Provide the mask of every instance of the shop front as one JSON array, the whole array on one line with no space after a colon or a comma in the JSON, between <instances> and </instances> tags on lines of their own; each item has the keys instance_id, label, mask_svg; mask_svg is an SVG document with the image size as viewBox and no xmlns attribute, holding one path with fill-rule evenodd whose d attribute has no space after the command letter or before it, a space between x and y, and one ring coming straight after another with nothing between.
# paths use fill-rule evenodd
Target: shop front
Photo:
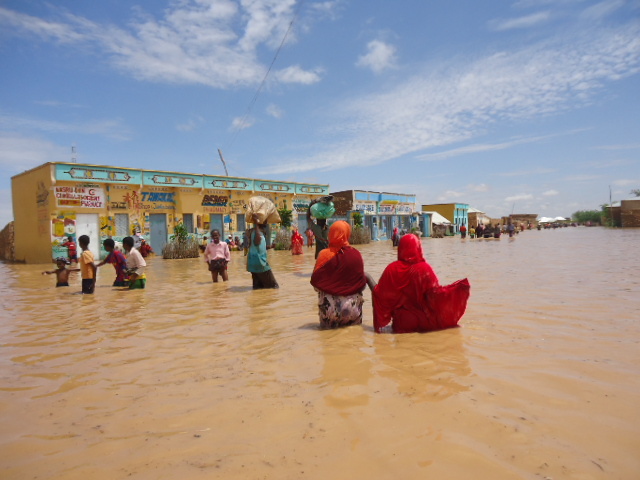
<instances>
[{"instance_id":1,"label":"shop front","mask_svg":"<svg viewBox=\"0 0 640 480\"><path fill-rule=\"evenodd\" d=\"M223 239L230 235L241 239L246 226L244 216L250 197L258 195L270 198L278 208L294 209L294 222L306 224L306 208L313 197L329 194L328 185L320 185L189 174L63 163L48 163L12 178L12 191L16 237L16 258L31 263L47 263L57 256L66 256L67 248L63 245L70 236L75 242L80 235L89 235L90 249L101 259L107 254L101 249L103 240L111 237L117 242L127 236L139 233L158 255L169 241L176 225L182 224L190 235L200 239L214 229L219 230Z\"/></svg>"}]
</instances>

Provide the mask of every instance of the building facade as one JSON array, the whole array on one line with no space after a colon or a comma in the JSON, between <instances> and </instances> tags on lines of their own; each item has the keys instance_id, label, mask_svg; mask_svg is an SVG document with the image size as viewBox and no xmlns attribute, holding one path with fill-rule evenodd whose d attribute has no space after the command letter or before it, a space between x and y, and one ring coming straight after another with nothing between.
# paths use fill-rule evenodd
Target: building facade
<instances>
[{"instance_id":1,"label":"building facade","mask_svg":"<svg viewBox=\"0 0 640 480\"><path fill-rule=\"evenodd\" d=\"M412 194L377 192L358 190L348 190L337 192L332 192L336 209L336 216L350 220L354 211L362 214L365 227L371 230L372 239L390 238L395 227L409 231L417 224L417 216L414 217L416 197Z\"/></svg>"},{"instance_id":2,"label":"building facade","mask_svg":"<svg viewBox=\"0 0 640 480\"><path fill-rule=\"evenodd\" d=\"M436 204L422 205L422 211L435 211L444 217L452 223L453 232L456 234L460 233L460 228L462 225L469 226L469 220L468 216L469 206L468 204L454 203L450 203L446 204Z\"/></svg>"},{"instance_id":3,"label":"building facade","mask_svg":"<svg viewBox=\"0 0 640 480\"><path fill-rule=\"evenodd\" d=\"M15 259L29 263L47 263L57 256L66 256L66 248L61 246L69 235L75 239L84 234L90 237L90 247L96 256L103 258L102 241L109 237L117 241L139 231L159 255L176 225L181 222L193 236L208 235L209 230L218 229L224 235L240 235L246 229L244 215L249 198L256 195L268 197L280 208L293 209L301 218L313 197L329 194L329 185L305 184L276 181L111 167L71 163L48 163L12 177L12 193L15 229Z\"/></svg>"}]
</instances>

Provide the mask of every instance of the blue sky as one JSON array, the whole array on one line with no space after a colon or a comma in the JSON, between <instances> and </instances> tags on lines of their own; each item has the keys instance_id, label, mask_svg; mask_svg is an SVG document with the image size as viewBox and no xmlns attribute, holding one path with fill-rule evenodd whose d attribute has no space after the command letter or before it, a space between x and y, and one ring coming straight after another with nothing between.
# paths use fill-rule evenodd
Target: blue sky
<instances>
[{"instance_id":1,"label":"blue sky","mask_svg":"<svg viewBox=\"0 0 640 480\"><path fill-rule=\"evenodd\" d=\"M353 188L416 194L420 203L463 202L497 217L511 212L558 216L608 203L610 185L614 200L629 198L629 191L640 187L640 0L518 0L510 1L338 0L319 1L271 0L112 0L108 2L5 0L0 3L0 228L11 219L10 176L49 161L69 161L75 144L77 162L196 173L225 174L216 150L222 149L231 175L330 184L333 191Z\"/></svg>"}]
</instances>

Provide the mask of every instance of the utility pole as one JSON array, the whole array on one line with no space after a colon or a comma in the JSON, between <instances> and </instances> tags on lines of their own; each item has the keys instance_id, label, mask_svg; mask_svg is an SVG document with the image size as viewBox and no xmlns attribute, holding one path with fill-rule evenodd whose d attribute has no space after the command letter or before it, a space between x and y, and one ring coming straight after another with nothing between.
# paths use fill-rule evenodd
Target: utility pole
<instances>
[{"instance_id":1,"label":"utility pole","mask_svg":"<svg viewBox=\"0 0 640 480\"><path fill-rule=\"evenodd\" d=\"M222 163L223 164L226 176L228 176L228 172L225 160L224 161L223 155L220 149L218 147L217 151L218 149L219 156Z\"/></svg>"}]
</instances>

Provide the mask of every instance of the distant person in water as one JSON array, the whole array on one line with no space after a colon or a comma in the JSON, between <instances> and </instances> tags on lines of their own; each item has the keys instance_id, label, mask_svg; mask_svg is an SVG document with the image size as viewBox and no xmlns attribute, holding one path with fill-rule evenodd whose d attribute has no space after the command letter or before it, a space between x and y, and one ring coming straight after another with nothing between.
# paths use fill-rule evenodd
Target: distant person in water
<instances>
[{"instance_id":1,"label":"distant person in water","mask_svg":"<svg viewBox=\"0 0 640 480\"><path fill-rule=\"evenodd\" d=\"M438 278L430 265L425 261L420 240L414 235L405 235L400 241L398 249L398 260L388 265L377 283L367 274L367 282L372 291L374 307L374 330L379 333L391 322L393 333L423 332L448 328L456 326L466 308L470 287L467 279L460 280L448 286L440 286Z\"/></svg>"},{"instance_id":2,"label":"distant person in water","mask_svg":"<svg viewBox=\"0 0 640 480\"><path fill-rule=\"evenodd\" d=\"M305 234L307 238L307 244L308 248L309 248L313 247L314 243L314 236L313 231L309 228L308 227L305 233Z\"/></svg>"},{"instance_id":3,"label":"distant person in water","mask_svg":"<svg viewBox=\"0 0 640 480\"><path fill-rule=\"evenodd\" d=\"M109 238L103 241L103 245L108 254L104 260L96 265L96 267L100 267L106 264L112 264L115 270L116 276L113 286L120 287L128 286L127 265L127 261L124 255L119 251L115 249L115 243L113 239Z\"/></svg>"},{"instance_id":4,"label":"distant person in water","mask_svg":"<svg viewBox=\"0 0 640 480\"><path fill-rule=\"evenodd\" d=\"M311 212L311 207L319 201L315 199L310 202L307 213L307 223L315 238L316 246L315 258L317 259L321 251L329 247L328 236L329 229L328 228L326 219L316 219L314 222Z\"/></svg>"},{"instance_id":5,"label":"distant person in water","mask_svg":"<svg viewBox=\"0 0 640 480\"><path fill-rule=\"evenodd\" d=\"M213 284L218 282L218 276L221 276L224 282L228 281L228 272L227 267L231 258L230 256L229 245L225 242L220 241L220 232L217 230L211 230L211 237L212 240L207 246L204 253L204 261L208 264L208 268L211 274Z\"/></svg>"},{"instance_id":6,"label":"distant person in water","mask_svg":"<svg viewBox=\"0 0 640 480\"><path fill-rule=\"evenodd\" d=\"M299 255L303 254L304 239L299 232L297 228L294 228L291 239L291 247L292 255Z\"/></svg>"},{"instance_id":7,"label":"distant person in water","mask_svg":"<svg viewBox=\"0 0 640 480\"><path fill-rule=\"evenodd\" d=\"M400 239L400 236L398 227L394 227L391 239L392 239L392 245L393 247L397 247Z\"/></svg>"},{"instance_id":8,"label":"distant person in water","mask_svg":"<svg viewBox=\"0 0 640 480\"><path fill-rule=\"evenodd\" d=\"M320 327L324 329L342 327L352 325L357 325L362 323L363 290L367 283L362 256L358 250L350 246L348 241L351 234L351 226L347 222L340 220L332 224L328 235L329 247L321 252L316 262L310 283L318 293L318 303Z\"/></svg>"},{"instance_id":9,"label":"distant person in water","mask_svg":"<svg viewBox=\"0 0 640 480\"><path fill-rule=\"evenodd\" d=\"M258 216L253 214L253 227L246 231L247 247L247 270L252 274L253 289L280 288L274 276L267 259L267 249L271 248L266 239L267 224L258 224Z\"/></svg>"},{"instance_id":10,"label":"distant person in water","mask_svg":"<svg viewBox=\"0 0 640 480\"><path fill-rule=\"evenodd\" d=\"M56 260L56 264L58 268L56 270L46 271L41 272L43 275L56 274L56 287L60 287L69 286L68 280L71 272L76 272L81 271L77 268L73 269L67 269L66 267L70 262L66 258L62 257L58 257Z\"/></svg>"},{"instance_id":11,"label":"distant person in water","mask_svg":"<svg viewBox=\"0 0 640 480\"><path fill-rule=\"evenodd\" d=\"M461 238L466 238L467 230L467 228L464 223L463 223L460 228Z\"/></svg>"},{"instance_id":12,"label":"distant person in water","mask_svg":"<svg viewBox=\"0 0 640 480\"><path fill-rule=\"evenodd\" d=\"M76 244L73 240L73 239L72 235L67 237L68 238L66 242L65 242L60 246L66 247L68 250L68 257L70 262L77 263L77 248Z\"/></svg>"},{"instance_id":13,"label":"distant person in water","mask_svg":"<svg viewBox=\"0 0 640 480\"><path fill-rule=\"evenodd\" d=\"M146 285L146 276L145 271L146 267L146 263L141 254L134 246L135 241L133 237L125 237L122 241L123 247L127 253L127 271L129 278L129 289L145 289Z\"/></svg>"}]
</instances>

